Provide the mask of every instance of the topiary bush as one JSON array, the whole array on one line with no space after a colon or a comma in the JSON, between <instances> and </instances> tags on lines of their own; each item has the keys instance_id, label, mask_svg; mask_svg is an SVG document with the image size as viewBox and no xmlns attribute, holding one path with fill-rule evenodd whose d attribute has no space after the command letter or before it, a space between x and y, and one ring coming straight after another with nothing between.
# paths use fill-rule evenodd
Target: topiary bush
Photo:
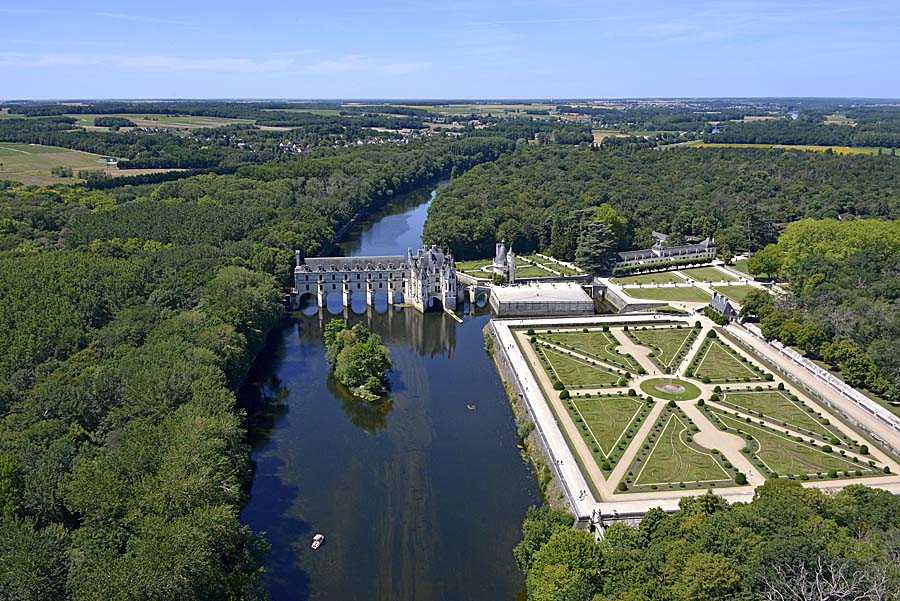
<instances>
[{"instance_id":1,"label":"topiary bush","mask_svg":"<svg viewBox=\"0 0 900 601\"><path fill-rule=\"evenodd\" d=\"M741 485L745 485L747 484L747 480L746 475L740 472L738 472L735 476L735 480L736 484Z\"/></svg>"},{"instance_id":2,"label":"topiary bush","mask_svg":"<svg viewBox=\"0 0 900 601\"><path fill-rule=\"evenodd\" d=\"M563 400L569 399L570 395L569 391L564 389L560 393L559 398Z\"/></svg>"}]
</instances>

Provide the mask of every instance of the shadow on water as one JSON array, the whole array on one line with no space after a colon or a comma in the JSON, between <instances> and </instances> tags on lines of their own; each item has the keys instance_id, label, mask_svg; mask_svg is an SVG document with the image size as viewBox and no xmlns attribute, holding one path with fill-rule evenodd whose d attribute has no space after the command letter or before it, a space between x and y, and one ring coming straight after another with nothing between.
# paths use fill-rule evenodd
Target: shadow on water
<instances>
[{"instance_id":1,"label":"shadow on water","mask_svg":"<svg viewBox=\"0 0 900 601\"><path fill-rule=\"evenodd\" d=\"M339 303L320 311L314 301L291 315L280 330L274 332L239 393L239 403L247 410L255 471L250 500L242 512L243 522L264 533L271 547L262 583L273 600L405 601L512 600L521 592L523 583L511 552L519 537L525 509L540 499L537 483L518 453L514 420L494 366L484 352L482 330L488 319L487 310L479 307L460 324L440 312L427 314L386 305L342 307ZM332 319L346 319L351 326L360 321L379 335L390 350L395 369L390 377L391 393L374 404L354 399L330 377L322 337L323 326ZM412 202L409 209L378 219L356 234L359 244L347 252L358 254L393 254L417 245L426 206ZM316 552L309 548L313 534L323 532L328 542Z\"/></svg>"}]
</instances>

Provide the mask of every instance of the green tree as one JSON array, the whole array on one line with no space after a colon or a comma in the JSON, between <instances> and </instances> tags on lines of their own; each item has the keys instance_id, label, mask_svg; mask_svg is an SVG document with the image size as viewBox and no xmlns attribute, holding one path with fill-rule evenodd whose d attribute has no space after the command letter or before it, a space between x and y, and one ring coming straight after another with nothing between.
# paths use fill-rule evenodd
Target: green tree
<instances>
[{"instance_id":1,"label":"green tree","mask_svg":"<svg viewBox=\"0 0 900 601\"><path fill-rule=\"evenodd\" d=\"M575 262L580 268L589 273L596 274L606 271L610 252L615 246L615 237L608 224L600 222L588 222L582 225L582 230L578 240L578 244L575 255Z\"/></svg>"},{"instance_id":2,"label":"green tree","mask_svg":"<svg viewBox=\"0 0 900 601\"><path fill-rule=\"evenodd\" d=\"M571 529L556 530L544 546L535 553L527 579L528 594L531 601L551 601L557 599L567 599L578 600L591 598L591 593L600 590L602 583L600 572L602 564L602 552L591 534L586 531Z\"/></svg>"},{"instance_id":3,"label":"green tree","mask_svg":"<svg viewBox=\"0 0 900 601\"><path fill-rule=\"evenodd\" d=\"M776 245L772 244L765 247L748 260L747 266L751 274L758 275L765 275L771 279L777 276L783 264L784 259L781 249Z\"/></svg>"}]
</instances>

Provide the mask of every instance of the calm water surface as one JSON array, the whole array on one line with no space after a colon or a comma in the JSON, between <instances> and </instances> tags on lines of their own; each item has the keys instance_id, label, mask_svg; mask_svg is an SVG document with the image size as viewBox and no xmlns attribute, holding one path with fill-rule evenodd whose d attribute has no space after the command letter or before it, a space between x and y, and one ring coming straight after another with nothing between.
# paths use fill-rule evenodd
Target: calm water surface
<instances>
[{"instance_id":1,"label":"calm water surface","mask_svg":"<svg viewBox=\"0 0 900 601\"><path fill-rule=\"evenodd\" d=\"M242 513L244 522L265 534L272 547L264 583L273 600L514 600L524 585L511 555L527 505L540 502L536 481L519 454L513 418L494 366L483 350L482 330L489 317L486 313L467 316L461 325L441 313L421 314L412 309L388 308L385 297L378 298L374 310L367 310L364 295L353 299L353 308L343 316L340 295L333 295L325 313L312 306L286 320L285 327L272 335L239 396L249 411L256 471L251 500ZM344 316L352 323L362 322L383 337L394 361L390 395L376 404L352 399L329 377L321 335L323 323ZM397 198L389 209L352 229L343 247L346 255L401 254L419 245L431 193L424 191ZM314 533L324 532L327 541L317 552L308 548Z\"/></svg>"}]
</instances>

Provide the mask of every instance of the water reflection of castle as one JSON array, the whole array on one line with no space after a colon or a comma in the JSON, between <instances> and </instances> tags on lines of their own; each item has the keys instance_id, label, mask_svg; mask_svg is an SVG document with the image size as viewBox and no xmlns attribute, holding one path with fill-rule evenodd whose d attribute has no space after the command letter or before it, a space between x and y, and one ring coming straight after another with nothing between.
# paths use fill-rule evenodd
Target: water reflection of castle
<instances>
[{"instance_id":1,"label":"water reflection of castle","mask_svg":"<svg viewBox=\"0 0 900 601\"><path fill-rule=\"evenodd\" d=\"M334 313L321 308L307 318L311 320L318 320L320 330L324 329L324 324L333 319L345 319L349 324L362 323L368 328L382 337L383 341L390 346L407 346L420 355L433 357L440 355L451 357L456 347L456 329L459 324L441 312L425 313L415 310L388 307L387 311L380 311L371 306L367 306L365 312L357 312L345 307L341 313Z\"/></svg>"}]
</instances>

